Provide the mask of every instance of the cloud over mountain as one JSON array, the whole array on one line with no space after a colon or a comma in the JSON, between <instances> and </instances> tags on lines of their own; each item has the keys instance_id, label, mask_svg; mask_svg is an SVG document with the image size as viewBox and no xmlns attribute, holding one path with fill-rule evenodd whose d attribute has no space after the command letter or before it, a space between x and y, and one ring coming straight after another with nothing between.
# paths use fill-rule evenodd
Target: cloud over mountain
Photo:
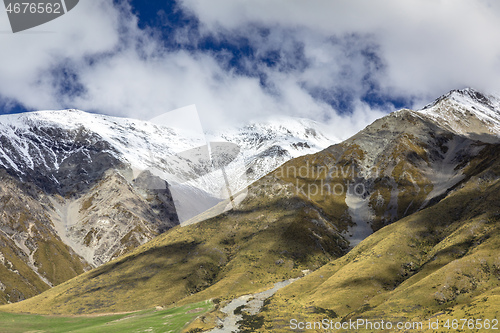
<instances>
[{"instance_id":1,"label":"cloud over mountain","mask_svg":"<svg viewBox=\"0 0 500 333\"><path fill-rule=\"evenodd\" d=\"M203 124L209 128L224 122L237 123L272 113L306 117L329 122L339 137L347 137L384 113L402 107L420 107L422 102L451 89L472 86L491 93L500 90L500 45L494 37L500 26L499 5L492 1L386 1L382 2L352 1L348 2L316 1L215 1L184 0L166 2L162 6L131 1L101 1L83 2L72 12L39 28L19 34L10 34L6 12L0 13L0 39L3 51L0 55L0 101L5 113L18 104L28 109L55 109L73 107L102 113L146 119L184 105L197 104Z\"/></svg>"}]
</instances>

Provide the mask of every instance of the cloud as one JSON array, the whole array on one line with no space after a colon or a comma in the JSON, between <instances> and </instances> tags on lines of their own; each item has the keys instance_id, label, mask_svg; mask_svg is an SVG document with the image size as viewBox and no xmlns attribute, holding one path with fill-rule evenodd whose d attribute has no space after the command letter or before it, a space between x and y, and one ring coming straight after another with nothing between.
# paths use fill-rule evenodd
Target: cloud
<instances>
[{"instance_id":1,"label":"cloud","mask_svg":"<svg viewBox=\"0 0 500 333\"><path fill-rule=\"evenodd\" d=\"M2 45L0 56L0 97L4 103L18 102L32 109L48 109L72 107L114 115L148 119L167 111L196 103L202 121L207 128L240 123L274 114L284 114L326 121L341 138L351 135L378 117L400 106L421 106L451 89L471 86L490 92L500 91L500 44L495 37L500 27L500 6L494 1L440 0L341 1L257 0L251 2L239 0L181 0L179 11L190 17L188 25L169 22L166 13L159 12L158 21L164 24L141 29L129 2L83 1L68 14L36 29L10 35L6 13L0 12L0 41Z\"/></svg>"},{"instance_id":2,"label":"cloud","mask_svg":"<svg viewBox=\"0 0 500 333\"><path fill-rule=\"evenodd\" d=\"M68 14L37 29L16 34L9 33L10 28L6 12L0 10L0 41L2 48L0 55L0 94L5 97L12 98L30 107L41 108L49 107L56 104L49 78L51 70L66 62L79 61L87 56L109 51L117 46L119 42L117 31L119 18L117 10L105 1L84 2L75 9L75 14ZM92 16L90 22L85 19ZM89 30L89 23L93 25Z\"/></svg>"},{"instance_id":3,"label":"cloud","mask_svg":"<svg viewBox=\"0 0 500 333\"><path fill-rule=\"evenodd\" d=\"M317 36L333 36L340 37L353 34L371 37L371 41L379 46L379 55L386 65L385 74L379 81L382 89L398 94L430 97L460 86L469 85L486 90L500 90L500 42L496 37L500 29L500 6L494 1L442 0L438 1L422 0L400 1L396 0L378 1L366 1L362 0L344 1L316 0L311 1L289 0L256 0L251 2L240 0L215 0L210 2L199 0L182 0L182 4L199 18L206 31L233 30L252 24L286 27L295 29L312 31ZM330 65L336 66L338 58L334 51L328 53Z\"/></svg>"}]
</instances>

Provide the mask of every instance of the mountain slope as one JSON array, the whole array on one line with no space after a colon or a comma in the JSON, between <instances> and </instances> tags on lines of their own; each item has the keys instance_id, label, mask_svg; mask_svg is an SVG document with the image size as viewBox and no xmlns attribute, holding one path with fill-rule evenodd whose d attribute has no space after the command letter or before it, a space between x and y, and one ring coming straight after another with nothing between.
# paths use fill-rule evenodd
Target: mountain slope
<instances>
[{"instance_id":1,"label":"mountain slope","mask_svg":"<svg viewBox=\"0 0 500 333\"><path fill-rule=\"evenodd\" d=\"M21 184L10 176L4 170L0 170L0 209L1 213L0 236L0 303L16 302L33 296L56 285L82 273L90 268L87 263L57 237L57 233L47 213L47 207L51 205L49 197L33 185L27 184Z\"/></svg>"},{"instance_id":2,"label":"mountain slope","mask_svg":"<svg viewBox=\"0 0 500 333\"><path fill-rule=\"evenodd\" d=\"M124 178L133 173L126 157L130 155L129 144L143 141L147 139L145 132L127 134L133 126L133 121L114 119L101 116L93 116L75 110L58 112L38 112L0 117L0 163L5 171L18 181L18 187L13 187L4 196L16 195L28 184L46 195L48 203L40 209L51 228L46 230L44 237L59 239L79 255L77 265L95 266L121 254L131 248L144 243L166 229L178 224L171 198L168 194L161 201L159 191L144 189L137 186L132 190L132 177ZM91 202L100 195L109 198L108 202L101 200L98 208ZM36 206L31 205L36 198L27 202L29 210L37 210ZM122 201L130 201L123 207L117 203ZM9 222L2 218L1 224L5 226ZM154 209L155 204L161 206L160 210ZM31 255L37 249L30 249ZM64 281L61 276L57 283ZM166 216L162 211L170 211ZM127 197L127 190L132 191ZM121 178L121 182L114 179ZM146 128L148 124L142 123Z\"/></svg>"},{"instance_id":3,"label":"mountain slope","mask_svg":"<svg viewBox=\"0 0 500 333\"><path fill-rule=\"evenodd\" d=\"M498 253L500 242L500 205L497 199L500 192L500 146L496 144L487 147L482 153L481 162L471 168L475 175L458 187L440 202L380 230L363 241L347 255L330 263L275 295L264 312L268 325L273 325L273 331L288 331L289 319L300 313L300 320L311 321L326 318L328 313L335 321L363 318L390 321L418 321L426 323L429 318L439 318L442 327L446 319L468 318L491 319L498 318L500 300L496 292L500 286L500 260Z\"/></svg>"},{"instance_id":4,"label":"mountain slope","mask_svg":"<svg viewBox=\"0 0 500 333\"><path fill-rule=\"evenodd\" d=\"M246 199L238 208L218 217L183 227L176 227L128 254L56 287L52 288L49 292L30 299L28 303L18 303L15 308L30 312L39 310L54 313L90 313L141 309L156 305L169 305L188 297L187 302L215 297L230 298L252 290L260 290L267 287L272 282L302 275L302 270L318 268L333 258L337 257L344 253L347 244L330 223L320 222L325 220L312 204L300 199L286 184L281 184L283 196L262 200L262 189L252 186ZM267 180L277 184L282 183L270 175Z\"/></svg>"},{"instance_id":5,"label":"mountain slope","mask_svg":"<svg viewBox=\"0 0 500 333\"><path fill-rule=\"evenodd\" d=\"M206 144L199 136L164 126L143 121L91 114L76 110L34 112L17 115L0 116L0 170L10 182L0 195L0 202L10 203L13 197L22 199L12 207L27 213L22 216L7 208L0 220L0 228L5 234L5 243L0 252L9 258L1 262L10 273L0 276L0 288L6 295L0 302L5 303L27 298L79 274L91 267L96 267L130 251L178 224L180 209L192 216L221 201L213 187L222 184L219 175L207 174L198 165L181 153ZM261 176L293 156L319 150L330 143L319 131L319 125L307 120L290 120L292 127L258 124L230 131L226 138L237 142L242 148L236 162L227 166L227 174L233 179L245 177L245 181L237 186L246 186L249 178ZM172 188L179 175L191 182ZM48 258L38 258L46 243L57 244L44 252ZM55 252L62 253L66 261L56 260ZM46 261L55 266L49 270ZM44 238L43 244L33 239ZM167 176L160 179L157 174Z\"/></svg>"},{"instance_id":6,"label":"mountain slope","mask_svg":"<svg viewBox=\"0 0 500 333\"><path fill-rule=\"evenodd\" d=\"M439 121L421 111L401 110L378 120L353 137L318 153L293 159L249 187L246 197L232 209L217 217L184 227L175 227L151 242L116 260L84 274L43 294L5 309L11 311L61 313L123 311L176 302L188 302L217 297L224 299L262 290L277 281L299 276L307 269L315 269L324 263L333 261L303 280L307 284L295 283L283 290L292 290L281 301L276 297L275 310L285 314L294 309L307 312L309 304L323 310L354 316L360 311L366 311L363 305L384 290L394 290L423 266L440 269L426 253L452 254L476 246L465 238L469 226L477 229L478 239L496 229L476 228L479 218L496 223L495 202L475 200L479 190L473 188L478 181L494 199L497 191L499 145L476 140L474 136L460 135L440 125ZM326 277L333 277L325 286L338 286L337 298L327 294L320 287ZM490 274L485 283L489 288L495 284ZM499 133L491 133L487 141L496 141ZM453 242L440 243L450 236L457 237ZM358 293L352 288L360 288L360 297L349 297ZM334 274L345 266L341 275ZM317 292L317 301L311 298ZM422 270L424 276L431 271Z\"/></svg>"}]
</instances>

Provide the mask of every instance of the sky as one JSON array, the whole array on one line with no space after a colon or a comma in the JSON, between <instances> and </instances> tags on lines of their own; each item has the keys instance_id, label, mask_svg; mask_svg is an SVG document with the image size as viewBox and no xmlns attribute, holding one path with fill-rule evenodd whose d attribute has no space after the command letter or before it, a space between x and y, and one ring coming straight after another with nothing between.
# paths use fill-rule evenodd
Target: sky
<instances>
[{"instance_id":1,"label":"sky","mask_svg":"<svg viewBox=\"0 0 500 333\"><path fill-rule=\"evenodd\" d=\"M204 127L208 129L241 124L278 115L310 118L327 124L337 137L348 137L385 114L404 107L418 109L450 90L472 87L487 93L500 94L500 2L493 0L307 0L153 0L82 0L73 10L59 18L36 28L12 34L4 7L0 8L0 114L36 110L74 108L97 113L148 120L171 110L195 104Z\"/></svg>"}]
</instances>

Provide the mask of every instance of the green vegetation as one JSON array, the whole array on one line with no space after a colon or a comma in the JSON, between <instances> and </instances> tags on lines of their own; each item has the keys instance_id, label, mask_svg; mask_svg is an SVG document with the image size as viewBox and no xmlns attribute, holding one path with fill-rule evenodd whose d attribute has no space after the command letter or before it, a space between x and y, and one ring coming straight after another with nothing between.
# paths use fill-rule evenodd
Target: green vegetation
<instances>
[{"instance_id":1,"label":"green vegetation","mask_svg":"<svg viewBox=\"0 0 500 333\"><path fill-rule=\"evenodd\" d=\"M123 256L25 301L0 307L0 311L51 314L90 314L141 310L157 306L178 306L215 298L219 307L236 297L269 289L276 282L305 275L304 269L313 272L279 291L266 301L262 312L252 316L242 312L241 330L251 332L288 332L291 317L301 321L315 321L327 318L337 321L362 318L398 321L425 321L437 315L440 319L470 317L492 319L500 316L500 201L500 146L477 143L483 151L476 155L458 155L466 160L455 169L465 175L462 181L427 205L427 197L433 188L428 174L445 151L447 138L437 132L432 139L442 143L441 151L428 151L428 147L411 135L396 135L372 162L379 171L378 176L359 175L355 172L370 155L357 144L343 143L318 154L295 159L252 185L247 196L237 208L196 224L174 228ZM365 181L369 186L369 201L376 217L371 227L377 231L349 252L348 243L342 235L352 223L344 194L321 193L316 190L326 184L343 184L347 181ZM198 332L215 326L221 314L217 308L195 320L185 329L189 332ZM328 174L322 166L342 166L340 174ZM411 126L420 124L412 118ZM132 232L124 240L134 237Z\"/></svg>"},{"instance_id":2,"label":"green vegetation","mask_svg":"<svg viewBox=\"0 0 500 333\"><path fill-rule=\"evenodd\" d=\"M196 317L201 315L212 308L211 302L202 302L164 310L146 310L138 312L123 314L96 316L77 316L71 317L28 315L4 313L0 313L0 329L2 333L32 332L61 333L71 332L80 333L93 332L105 333L118 332L122 333L133 332L180 332L190 322Z\"/></svg>"},{"instance_id":3,"label":"green vegetation","mask_svg":"<svg viewBox=\"0 0 500 333\"><path fill-rule=\"evenodd\" d=\"M270 300L263 313L267 326L272 326L274 332L288 332L287 325L291 317L306 321L314 321L329 317L329 312L338 316L339 321L359 318L399 321L426 321L435 315L442 322L448 319L467 318L491 319L500 317L500 259L498 255L500 248L500 203L497 198L500 191L500 174L499 151L489 150L489 168L474 176L437 204L407 217L378 231L366 239L344 257L332 261L318 270L276 293Z\"/></svg>"},{"instance_id":4,"label":"green vegetation","mask_svg":"<svg viewBox=\"0 0 500 333\"><path fill-rule=\"evenodd\" d=\"M215 298L226 300L249 293L259 292L272 287L274 283L303 275L302 270L314 270L345 253L345 242L334 230L334 226L327 221L313 203L291 192L273 197L269 195L268 188L256 185L240 207L215 218L184 227L173 228L150 242L119 258L57 286L42 294L22 302L1 307L1 311L49 314L90 314L141 310L158 305L167 306L180 302L184 304ZM279 183L274 177L274 184Z\"/></svg>"}]
</instances>

